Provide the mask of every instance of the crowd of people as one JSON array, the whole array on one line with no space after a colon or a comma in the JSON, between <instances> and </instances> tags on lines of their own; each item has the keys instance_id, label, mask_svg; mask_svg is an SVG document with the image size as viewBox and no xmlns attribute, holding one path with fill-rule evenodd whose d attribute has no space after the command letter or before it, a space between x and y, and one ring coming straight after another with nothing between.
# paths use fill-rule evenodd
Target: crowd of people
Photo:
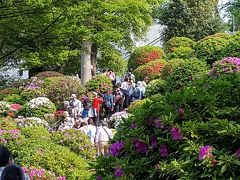
<instances>
[{"instance_id":1,"label":"crowd of people","mask_svg":"<svg viewBox=\"0 0 240 180\"><path fill-rule=\"evenodd\" d=\"M148 80L147 78L143 81L139 81L135 84L135 78L134 74L129 71L127 73L123 78L122 82L117 82L115 74L113 71L109 70L104 74L111 80L113 85L113 89L109 89L104 92L91 92L95 97L91 98L86 95L78 99L76 94L72 94L70 101L67 101L64 103L65 107L65 114L64 112L65 120L61 124L58 129L59 130L71 129L72 128L80 130L84 133L90 138L92 143L96 145L98 150L98 155L106 155L107 151L107 142L112 138L113 134L112 130L108 127L108 123L111 116L120 112L127 111L128 106L133 102L144 98L145 89Z\"/></svg>"}]
</instances>

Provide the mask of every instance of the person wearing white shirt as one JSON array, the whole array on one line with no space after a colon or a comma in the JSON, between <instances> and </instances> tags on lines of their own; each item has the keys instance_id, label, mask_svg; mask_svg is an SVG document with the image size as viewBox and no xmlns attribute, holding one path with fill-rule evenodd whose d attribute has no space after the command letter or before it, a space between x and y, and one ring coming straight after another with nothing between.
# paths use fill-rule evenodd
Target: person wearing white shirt
<instances>
[{"instance_id":1,"label":"person wearing white shirt","mask_svg":"<svg viewBox=\"0 0 240 180\"><path fill-rule=\"evenodd\" d=\"M112 130L107 127L107 123L106 122L102 122L97 130L96 135L96 143L99 149L100 156L101 155L106 156L108 154L108 150L109 146L108 141L113 138Z\"/></svg>"},{"instance_id":2,"label":"person wearing white shirt","mask_svg":"<svg viewBox=\"0 0 240 180\"><path fill-rule=\"evenodd\" d=\"M90 118L88 120L88 128L90 132L89 134L92 144L96 143L95 142L97 128L94 124L93 120Z\"/></svg>"},{"instance_id":3,"label":"person wearing white shirt","mask_svg":"<svg viewBox=\"0 0 240 180\"><path fill-rule=\"evenodd\" d=\"M76 94L72 94L71 99L69 103L71 110L71 117L72 117L76 120L81 116L82 110L83 109L81 101L77 99L77 98Z\"/></svg>"}]
</instances>

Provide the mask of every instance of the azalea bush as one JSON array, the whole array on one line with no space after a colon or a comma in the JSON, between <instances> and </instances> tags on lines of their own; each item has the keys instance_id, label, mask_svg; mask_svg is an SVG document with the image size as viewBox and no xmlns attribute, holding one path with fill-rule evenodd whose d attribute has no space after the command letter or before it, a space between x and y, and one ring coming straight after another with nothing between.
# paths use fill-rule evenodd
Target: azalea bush
<instances>
[{"instance_id":1,"label":"azalea bush","mask_svg":"<svg viewBox=\"0 0 240 180\"><path fill-rule=\"evenodd\" d=\"M231 73L215 78L206 76L193 82L187 87L168 93L161 97L152 99L150 102L144 104L142 111L136 111L126 120L121 124L118 131L111 142L109 150L109 156L98 158L97 163L94 167L96 170L95 178L112 179L120 177L124 179L226 179L240 179L240 174L239 170L240 166L240 122L239 124L240 113L239 109L240 99L235 97L240 97L240 73Z\"/></svg>"},{"instance_id":2,"label":"azalea bush","mask_svg":"<svg viewBox=\"0 0 240 180\"><path fill-rule=\"evenodd\" d=\"M61 145L65 146L69 148L74 152L80 156L84 158L90 159L92 160L95 158L96 154L96 149L94 145L91 142L89 137L78 130L70 129L71 130L67 130L55 132L54 131L51 137L54 142L60 145Z\"/></svg>"},{"instance_id":3,"label":"azalea bush","mask_svg":"<svg viewBox=\"0 0 240 180\"><path fill-rule=\"evenodd\" d=\"M107 89L111 89L112 87L112 83L111 81L107 76L103 75L97 75L95 76L90 80L86 83L86 88L88 91L92 91L103 92L107 91Z\"/></svg>"},{"instance_id":4,"label":"azalea bush","mask_svg":"<svg viewBox=\"0 0 240 180\"><path fill-rule=\"evenodd\" d=\"M225 58L220 61L216 61L213 65L213 66L210 72L209 73L210 76L215 76L217 77L222 75L223 74L227 74L235 72L240 72L240 58L234 57L227 57L229 58Z\"/></svg>"},{"instance_id":5,"label":"azalea bush","mask_svg":"<svg viewBox=\"0 0 240 180\"><path fill-rule=\"evenodd\" d=\"M155 46L142 46L144 47L137 48L131 55L128 61L128 67L134 69L135 69L140 66L157 59L161 59L163 58L165 54L163 50L159 47Z\"/></svg>"},{"instance_id":6,"label":"azalea bush","mask_svg":"<svg viewBox=\"0 0 240 180\"><path fill-rule=\"evenodd\" d=\"M185 37L173 37L164 44L164 49L166 53L171 53L175 51L176 51L177 48L182 47L193 49L194 45L195 45L195 41L192 40L192 39Z\"/></svg>"},{"instance_id":7,"label":"azalea bush","mask_svg":"<svg viewBox=\"0 0 240 180\"><path fill-rule=\"evenodd\" d=\"M50 113L54 113L56 111L56 107L55 107L54 103L51 102L48 98L44 97L37 97L39 98L35 98L29 101L26 108L27 116L32 117L36 117L43 118L45 114Z\"/></svg>"},{"instance_id":8,"label":"azalea bush","mask_svg":"<svg viewBox=\"0 0 240 180\"><path fill-rule=\"evenodd\" d=\"M202 76L206 75L209 70L208 67L205 62L201 61L197 59L191 59L181 60L177 59L171 61L164 67L161 75L162 75L163 80L167 81L166 82L166 89L169 91L182 88L191 82L202 77Z\"/></svg>"},{"instance_id":9,"label":"azalea bush","mask_svg":"<svg viewBox=\"0 0 240 180\"><path fill-rule=\"evenodd\" d=\"M165 92L166 81L161 79L157 79L153 80L147 85L145 93L145 97L147 97L160 93L160 94L164 94Z\"/></svg>"},{"instance_id":10,"label":"azalea bush","mask_svg":"<svg viewBox=\"0 0 240 180\"><path fill-rule=\"evenodd\" d=\"M235 33L237 34L232 35L230 39L229 40L229 41L227 48L226 46L224 50L227 55L227 56L224 57L240 57L240 31L239 31L237 32Z\"/></svg>"},{"instance_id":11,"label":"azalea bush","mask_svg":"<svg viewBox=\"0 0 240 180\"><path fill-rule=\"evenodd\" d=\"M42 79L43 79L51 77L55 77L64 76L64 75L58 72L54 71L45 71L41 72L35 75L35 77Z\"/></svg>"},{"instance_id":12,"label":"azalea bush","mask_svg":"<svg viewBox=\"0 0 240 180\"><path fill-rule=\"evenodd\" d=\"M19 95L20 94L20 90L18 88L12 87L13 88L8 87L8 88L1 89L0 92L0 100L4 100L3 99L8 97L9 96L14 94L15 95Z\"/></svg>"},{"instance_id":13,"label":"azalea bush","mask_svg":"<svg viewBox=\"0 0 240 180\"><path fill-rule=\"evenodd\" d=\"M48 128L49 125L47 121L43 119L36 117L28 117L26 118L22 117L20 118L16 118L15 120L18 126L22 128L24 127L35 126L41 126L47 128Z\"/></svg>"},{"instance_id":14,"label":"azalea bush","mask_svg":"<svg viewBox=\"0 0 240 180\"><path fill-rule=\"evenodd\" d=\"M195 53L194 49L193 49L189 47L185 47L182 46L175 48L173 52L169 53L166 58L170 60L170 59L174 59L178 58L183 59L188 59L193 58L195 57Z\"/></svg>"},{"instance_id":15,"label":"azalea bush","mask_svg":"<svg viewBox=\"0 0 240 180\"><path fill-rule=\"evenodd\" d=\"M20 129L16 129L16 125L7 128L1 129L0 134L0 140L1 138L0 144L5 144L13 154L14 159L16 163L22 166L24 171L29 174L32 179L57 179L61 180L68 179L89 179L90 174L91 174L88 170L88 165L86 161L73 152L68 148L57 144L53 142L51 138L51 134L45 128L41 127L29 127ZM4 121L0 119L0 125Z\"/></svg>"},{"instance_id":16,"label":"azalea bush","mask_svg":"<svg viewBox=\"0 0 240 180\"><path fill-rule=\"evenodd\" d=\"M219 60L225 57L228 57L228 52L224 51L227 46L228 48L230 35L226 34L216 34L214 35L205 37L197 42L195 48L196 57L202 60L208 61L206 62L210 64L211 64L218 60Z\"/></svg>"},{"instance_id":17,"label":"azalea bush","mask_svg":"<svg viewBox=\"0 0 240 180\"><path fill-rule=\"evenodd\" d=\"M161 76L160 75L160 74L163 68L167 63L166 61L162 60L156 60L152 61L140 66L136 69L133 72L137 80L142 80L146 77L150 78L151 79L155 79Z\"/></svg>"},{"instance_id":18,"label":"azalea bush","mask_svg":"<svg viewBox=\"0 0 240 180\"><path fill-rule=\"evenodd\" d=\"M74 76L60 76L58 77L54 77L46 78L44 81L44 90L46 97L47 97L56 105L57 109L59 109L63 108L63 101L64 101L71 98L71 94L75 93L76 94L79 96L83 94L85 90L81 83L80 79Z\"/></svg>"}]
</instances>

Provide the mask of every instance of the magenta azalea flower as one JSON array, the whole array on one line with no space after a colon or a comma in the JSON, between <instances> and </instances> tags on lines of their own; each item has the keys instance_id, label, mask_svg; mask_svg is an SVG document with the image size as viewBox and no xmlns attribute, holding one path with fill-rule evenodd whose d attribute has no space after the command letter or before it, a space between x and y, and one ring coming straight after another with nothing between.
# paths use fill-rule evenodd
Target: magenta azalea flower
<instances>
[{"instance_id":1,"label":"magenta azalea flower","mask_svg":"<svg viewBox=\"0 0 240 180\"><path fill-rule=\"evenodd\" d=\"M132 123L130 127L132 129L133 129L137 128L137 124L136 123Z\"/></svg>"},{"instance_id":2,"label":"magenta azalea flower","mask_svg":"<svg viewBox=\"0 0 240 180\"><path fill-rule=\"evenodd\" d=\"M178 111L180 117L184 117L185 113L184 108L179 108Z\"/></svg>"},{"instance_id":3,"label":"magenta azalea flower","mask_svg":"<svg viewBox=\"0 0 240 180\"><path fill-rule=\"evenodd\" d=\"M115 171L114 175L116 175L114 176L118 178L121 177L124 175L124 172L122 168L117 168Z\"/></svg>"},{"instance_id":4,"label":"magenta azalea flower","mask_svg":"<svg viewBox=\"0 0 240 180\"><path fill-rule=\"evenodd\" d=\"M153 135L150 140L152 149L156 149L157 147L157 137L154 135Z\"/></svg>"},{"instance_id":5,"label":"magenta azalea flower","mask_svg":"<svg viewBox=\"0 0 240 180\"><path fill-rule=\"evenodd\" d=\"M163 125L160 119L156 119L155 121L154 119L154 126L157 128L162 128L163 126Z\"/></svg>"},{"instance_id":6,"label":"magenta azalea flower","mask_svg":"<svg viewBox=\"0 0 240 180\"><path fill-rule=\"evenodd\" d=\"M96 180L102 180L102 177L101 176L97 176Z\"/></svg>"},{"instance_id":7,"label":"magenta azalea flower","mask_svg":"<svg viewBox=\"0 0 240 180\"><path fill-rule=\"evenodd\" d=\"M237 159L238 158L240 158L240 147L236 152Z\"/></svg>"},{"instance_id":8,"label":"magenta azalea flower","mask_svg":"<svg viewBox=\"0 0 240 180\"><path fill-rule=\"evenodd\" d=\"M114 143L110 146L109 151L111 155L115 157L119 155L121 151L124 147L124 142L122 141L118 141Z\"/></svg>"},{"instance_id":9,"label":"magenta azalea flower","mask_svg":"<svg viewBox=\"0 0 240 180\"><path fill-rule=\"evenodd\" d=\"M213 157L212 152L212 147L208 145L204 146L202 146L199 151L199 154L198 159L201 160L208 158L209 158Z\"/></svg>"},{"instance_id":10,"label":"magenta azalea flower","mask_svg":"<svg viewBox=\"0 0 240 180\"><path fill-rule=\"evenodd\" d=\"M139 140L135 140L134 142L135 148L137 153L147 153L148 149L148 147L147 143L143 142L144 141L137 139Z\"/></svg>"},{"instance_id":11,"label":"magenta azalea flower","mask_svg":"<svg viewBox=\"0 0 240 180\"><path fill-rule=\"evenodd\" d=\"M161 157L167 157L168 155L168 150L166 145L161 145L159 149L159 153Z\"/></svg>"},{"instance_id":12,"label":"magenta azalea flower","mask_svg":"<svg viewBox=\"0 0 240 180\"><path fill-rule=\"evenodd\" d=\"M153 124L153 119L152 118L148 118L145 122L147 126L152 126Z\"/></svg>"},{"instance_id":13,"label":"magenta azalea flower","mask_svg":"<svg viewBox=\"0 0 240 180\"><path fill-rule=\"evenodd\" d=\"M170 132L172 136L172 140L176 141L184 139L183 138L183 136L179 128L175 127L173 127Z\"/></svg>"}]
</instances>

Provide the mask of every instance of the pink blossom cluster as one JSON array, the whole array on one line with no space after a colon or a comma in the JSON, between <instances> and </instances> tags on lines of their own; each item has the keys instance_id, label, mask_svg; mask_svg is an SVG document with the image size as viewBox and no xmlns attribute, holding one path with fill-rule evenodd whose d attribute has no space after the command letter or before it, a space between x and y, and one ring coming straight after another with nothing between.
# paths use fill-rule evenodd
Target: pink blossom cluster
<instances>
[{"instance_id":1,"label":"pink blossom cluster","mask_svg":"<svg viewBox=\"0 0 240 180\"><path fill-rule=\"evenodd\" d=\"M12 130L4 130L0 129L0 143L6 144L8 142L7 139L17 139L20 135L20 130L16 129Z\"/></svg>"}]
</instances>

